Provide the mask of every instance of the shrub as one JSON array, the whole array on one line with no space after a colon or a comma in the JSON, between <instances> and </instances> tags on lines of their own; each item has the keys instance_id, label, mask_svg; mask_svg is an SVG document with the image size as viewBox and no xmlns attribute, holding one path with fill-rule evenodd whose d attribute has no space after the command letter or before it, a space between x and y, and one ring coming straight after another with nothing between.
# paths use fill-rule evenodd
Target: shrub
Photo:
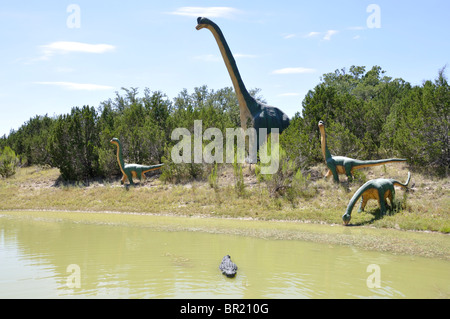
<instances>
[{"instance_id":1,"label":"shrub","mask_svg":"<svg viewBox=\"0 0 450 319\"><path fill-rule=\"evenodd\" d=\"M13 176L16 172L16 168L17 168L19 163L20 163L19 159L11 148L7 146L5 146L3 150L0 154L0 175L5 178L7 178Z\"/></svg>"}]
</instances>

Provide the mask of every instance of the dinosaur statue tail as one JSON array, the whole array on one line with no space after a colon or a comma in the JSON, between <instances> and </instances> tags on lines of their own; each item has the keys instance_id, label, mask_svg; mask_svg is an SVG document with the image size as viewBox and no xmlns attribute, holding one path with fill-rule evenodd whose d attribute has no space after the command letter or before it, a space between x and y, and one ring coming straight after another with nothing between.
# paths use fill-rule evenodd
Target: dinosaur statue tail
<instances>
[{"instance_id":1,"label":"dinosaur statue tail","mask_svg":"<svg viewBox=\"0 0 450 319\"><path fill-rule=\"evenodd\" d=\"M392 158L392 159L372 160L363 161L361 160L355 160L356 165L354 165L354 168L358 169L361 168L375 166L391 163L396 162L403 162L407 160L405 159L400 159Z\"/></svg>"},{"instance_id":2,"label":"dinosaur statue tail","mask_svg":"<svg viewBox=\"0 0 450 319\"><path fill-rule=\"evenodd\" d=\"M397 181L393 181L393 184L396 186L400 186L406 188L407 188L410 181L411 175L409 171L408 173L408 177L406 182L405 183L405 184L402 183Z\"/></svg>"},{"instance_id":3,"label":"dinosaur statue tail","mask_svg":"<svg viewBox=\"0 0 450 319\"><path fill-rule=\"evenodd\" d=\"M158 165L145 166L143 171L144 173L155 170L159 169L165 164L156 164Z\"/></svg>"}]
</instances>

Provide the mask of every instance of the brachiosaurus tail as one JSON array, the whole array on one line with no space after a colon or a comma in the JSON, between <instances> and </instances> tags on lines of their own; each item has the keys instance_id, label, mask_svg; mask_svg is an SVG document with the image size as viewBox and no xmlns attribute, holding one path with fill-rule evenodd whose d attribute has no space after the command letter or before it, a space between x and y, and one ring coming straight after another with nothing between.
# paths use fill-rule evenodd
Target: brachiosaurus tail
<instances>
[{"instance_id":1,"label":"brachiosaurus tail","mask_svg":"<svg viewBox=\"0 0 450 319\"><path fill-rule=\"evenodd\" d=\"M158 165L145 166L143 172L144 173L155 170L159 169L165 164L156 164Z\"/></svg>"},{"instance_id":2,"label":"brachiosaurus tail","mask_svg":"<svg viewBox=\"0 0 450 319\"><path fill-rule=\"evenodd\" d=\"M407 160L405 159L399 159L393 158L391 159L371 160L365 160L367 161L361 160L355 160L355 165L352 167L355 169L380 165L396 162L403 162Z\"/></svg>"},{"instance_id":3,"label":"brachiosaurus tail","mask_svg":"<svg viewBox=\"0 0 450 319\"><path fill-rule=\"evenodd\" d=\"M407 188L410 181L411 175L409 171L408 173L408 177L406 182L405 183L405 184L402 183L395 180L393 180L393 184L396 186L400 186L406 188Z\"/></svg>"}]
</instances>

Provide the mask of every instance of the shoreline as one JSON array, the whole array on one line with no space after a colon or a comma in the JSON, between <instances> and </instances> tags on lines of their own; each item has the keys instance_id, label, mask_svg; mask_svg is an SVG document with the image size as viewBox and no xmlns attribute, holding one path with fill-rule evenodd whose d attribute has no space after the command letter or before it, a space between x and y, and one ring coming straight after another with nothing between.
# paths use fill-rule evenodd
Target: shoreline
<instances>
[{"instance_id":1,"label":"shoreline","mask_svg":"<svg viewBox=\"0 0 450 319\"><path fill-rule=\"evenodd\" d=\"M450 235L437 232L389 229L366 226L345 227L341 225L288 220L263 220L254 218L216 217L204 215L196 215L162 214L135 212L103 211L59 210L11 209L9 210L0 210L0 217L10 216L12 218L30 218L34 220L53 222L91 223L131 227L145 227L160 231L191 231L254 237L269 240L296 240L313 242L331 245L340 245L354 247L359 249L403 255L450 260Z\"/></svg>"}]
</instances>

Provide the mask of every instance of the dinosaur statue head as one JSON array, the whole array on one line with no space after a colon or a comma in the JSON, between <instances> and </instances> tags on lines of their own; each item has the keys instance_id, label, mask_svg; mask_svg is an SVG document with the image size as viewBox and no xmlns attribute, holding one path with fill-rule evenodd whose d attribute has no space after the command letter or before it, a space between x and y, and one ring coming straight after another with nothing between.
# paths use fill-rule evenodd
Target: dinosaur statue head
<instances>
[{"instance_id":1,"label":"dinosaur statue head","mask_svg":"<svg viewBox=\"0 0 450 319\"><path fill-rule=\"evenodd\" d=\"M205 17L198 17L197 22L198 23L196 27L197 30L200 30L204 28L208 28L210 26L214 24L211 20Z\"/></svg>"},{"instance_id":2,"label":"dinosaur statue head","mask_svg":"<svg viewBox=\"0 0 450 319\"><path fill-rule=\"evenodd\" d=\"M345 213L342 217L344 225L348 225L350 221L351 217L351 215L347 213Z\"/></svg>"},{"instance_id":3,"label":"dinosaur statue head","mask_svg":"<svg viewBox=\"0 0 450 319\"><path fill-rule=\"evenodd\" d=\"M319 130L322 131L324 130L324 123L321 119L318 124Z\"/></svg>"},{"instance_id":4,"label":"dinosaur statue head","mask_svg":"<svg viewBox=\"0 0 450 319\"><path fill-rule=\"evenodd\" d=\"M115 144L117 146L119 146L120 142L117 138L114 138L110 140L110 143Z\"/></svg>"}]
</instances>

